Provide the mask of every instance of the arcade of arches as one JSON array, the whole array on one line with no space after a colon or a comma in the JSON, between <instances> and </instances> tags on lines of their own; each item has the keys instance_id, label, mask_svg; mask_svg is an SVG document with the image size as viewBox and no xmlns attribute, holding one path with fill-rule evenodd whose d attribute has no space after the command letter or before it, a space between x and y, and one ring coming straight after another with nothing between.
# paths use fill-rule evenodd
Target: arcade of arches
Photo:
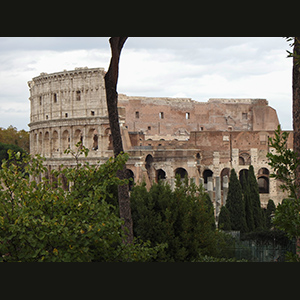
<instances>
[{"instance_id":1,"label":"arcade of arches","mask_svg":"<svg viewBox=\"0 0 300 300\"><path fill-rule=\"evenodd\" d=\"M149 189L154 181L164 180L173 185L177 174L182 178L186 176L198 185L202 183L207 188L211 188L211 194L214 198L217 185L221 185L222 194L226 192L230 170L234 168L238 175L252 165L256 174L263 207L271 198L277 205L285 196L279 188L280 183L270 176L271 172L266 155L271 150L268 145L268 137L272 137L279 123L276 110L268 105L267 99L234 99L212 98L202 102L187 98L129 96L119 93L118 98L119 121L124 149L130 156L126 166L128 175L135 182L145 181ZM80 141L90 150L88 157L81 159L92 164L103 163L114 155L107 110L105 86L104 80L105 72L104 68L77 68L70 71L66 70L50 74L42 73L28 82L30 93L30 151L31 155L40 154L46 157L45 165L50 169L59 168L62 164L68 166L74 165L74 160L64 152L67 148L75 149L75 145ZM287 147L292 148L294 135L290 133Z\"/></svg>"}]
</instances>

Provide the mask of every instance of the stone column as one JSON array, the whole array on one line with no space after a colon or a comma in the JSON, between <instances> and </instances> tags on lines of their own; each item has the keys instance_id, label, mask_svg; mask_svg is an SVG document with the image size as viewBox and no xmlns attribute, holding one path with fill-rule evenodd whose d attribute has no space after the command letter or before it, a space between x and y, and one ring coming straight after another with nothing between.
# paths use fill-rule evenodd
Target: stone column
<instances>
[{"instance_id":1,"label":"stone column","mask_svg":"<svg viewBox=\"0 0 300 300\"><path fill-rule=\"evenodd\" d=\"M199 182L199 187L201 184L204 189L204 179L202 178L198 178Z\"/></svg>"},{"instance_id":2,"label":"stone column","mask_svg":"<svg viewBox=\"0 0 300 300\"><path fill-rule=\"evenodd\" d=\"M239 149L237 148L233 148L232 151L232 167L234 168L238 167L239 163Z\"/></svg>"},{"instance_id":3,"label":"stone column","mask_svg":"<svg viewBox=\"0 0 300 300\"><path fill-rule=\"evenodd\" d=\"M214 202L213 199L214 201L213 196L213 177L208 177L207 180L207 191L209 195L212 202Z\"/></svg>"},{"instance_id":4,"label":"stone column","mask_svg":"<svg viewBox=\"0 0 300 300\"><path fill-rule=\"evenodd\" d=\"M221 181L219 176L216 176L216 187L215 196L216 200L215 198L216 208L216 220L218 220L219 212L220 214L221 200Z\"/></svg>"},{"instance_id":5,"label":"stone column","mask_svg":"<svg viewBox=\"0 0 300 300\"><path fill-rule=\"evenodd\" d=\"M224 176L223 177L223 205L226 205L226 202L228 193L229 183L228 184L229 180L227 175L226 175Z\"/></svg>"}]
</instances>

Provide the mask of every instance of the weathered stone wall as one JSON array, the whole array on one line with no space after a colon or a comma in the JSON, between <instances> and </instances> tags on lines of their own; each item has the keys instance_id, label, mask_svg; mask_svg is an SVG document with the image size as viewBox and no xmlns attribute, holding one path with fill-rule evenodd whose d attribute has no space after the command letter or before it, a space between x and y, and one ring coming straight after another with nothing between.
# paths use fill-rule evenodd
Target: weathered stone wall
<instances>
[{"instance_id":1,"label":"weathered stone wall","mask_svg":"<svg viewBox=\"0 0 300 300\"><path fill-rule=\"evenodd\" d=\"M119 98L119 105L125 108L125 114L126 124L130 131L142 130L145 134L146 138L155 139L159 139L163 138L170 139L183 139L189 136L191 131L205 131L207 130L222 131L233 130L231 131L268 130L273 130L277 127L279 123L275 109L268 106L268 102L264 99L211 99L207 102L200 102L186 98L162 98L140 97L130 97L120 93Z\"/></svg>"},{"instance_id":2,"label":"weathered stone wall","mask_svg":"<svg viewBox=\"0 0 300 300\"><path fill-rule=\"evenodd\" d=\"M245 172L252 163L260 186L262 206L266 206L268 199L273 199L276 204L282 200L284 196L279 189L279 183L270 178L270 170L266 157L268 150L268 137L272 136L279 123L276 111L270 107L266 99L210 99L206 102L200 102L187 98L172 98L132 97L119 93L119 110L121 130L124 148L130 155L127 167L129 174L137 181L145 180L149 188L154 180L163 179L174 185L176 173L183 177L186 173L197 184L203 183L213 197L218 196L218 207L224 204L228 187L227 178L232 167L238 173ZM104 162L113 155L109 124L107 113L104 79L105 71L101 68L78 68L72 71L66 71L49 74L43 73L29 81L31 110L30 119L30 150L32 154L40 153L47 158L46 163L50 169L57 168L61 165L75 165L69 154L64 154L64 150L68 148L75 149L75 144L80 140L90 151L87 160L91 163ZM292 148L292 134L287 145Z\"/></svg>"}]
</instances>

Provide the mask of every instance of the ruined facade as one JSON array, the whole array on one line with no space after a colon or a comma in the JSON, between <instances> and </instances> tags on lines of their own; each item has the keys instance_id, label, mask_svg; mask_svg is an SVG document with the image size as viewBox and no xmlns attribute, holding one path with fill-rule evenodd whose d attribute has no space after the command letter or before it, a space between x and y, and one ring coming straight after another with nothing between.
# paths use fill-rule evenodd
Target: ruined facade
<instances>
[{"instance_id":1,"label":"ruined facade","mask_svg":"<svg viewBox=\"0 0 300 300\"><path fill-rule=\"evenodd\" d=\"M166 180L173 186L176 173L182 177L186 175L197 184L203 183L210 193L217 207L225 203L230 169L234 168L238 174L246 172L251 163L254 167L260 189L262 206L266 206L269 199L273 199L276 205L284 196L279 188L279 183L269 177L271 171L265 154L273 150L268 148L268 137L272 136L279 123L276 111L270 107L266 99L210 99L205 103L186 98L171 98L131 97L119 93L119 117L124 149L131 155L127 165L128 173L136 182L145 180L148 186L160 179ZM61 165L74 165L74 160L63 151L68 148L75 149L75 144L80 140L90 151L86 159L91 163L104 162L113 155L106 101L104 78L105 72L103 68L78 68L71 71L66 71L49 74L43 73L29 81L31 110L30 117L30 154L41 154L47 158L46 163L50 170ZM292 148L292 134L288 145Z\"/></svg>"}]
</instances>

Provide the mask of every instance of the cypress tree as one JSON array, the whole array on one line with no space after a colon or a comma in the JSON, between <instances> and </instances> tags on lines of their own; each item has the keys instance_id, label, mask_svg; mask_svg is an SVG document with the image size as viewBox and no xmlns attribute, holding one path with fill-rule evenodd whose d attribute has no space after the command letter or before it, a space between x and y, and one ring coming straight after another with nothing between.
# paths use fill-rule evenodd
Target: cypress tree
<instances>
[{"instance_id":1,"label":"cypress tree","mask_svg":"<svg viewBox=\"0 0 300 300\"><path fill-rule=\"evenodd\" d=\"M276 208L274 201L270 199L268 202L266 212L266 225L267 229L271 229L272 225L272 216L275 212Z\"/></svg>"},{"instance_id":2,"label":"cypress tree","mask_svg":"<svg viewBox=\"0 0 300 300\"><path fill-rule=\"evenodd\" d=\"M226 208L229 210L230 216L231 225L231 229L234 230L242 232L247 232L248 230L246 222L245 213L245 206L242 191L241 185L239 181L236 173L234 169L232 169L230 175L230 180L229 184L228 195L226 204Z\"/></svg>"},{"instance_id":3,"label":"cypress tree","mask_svg":"<svg viewBox=\"0 0 300 300\"><path fill-rule=\"evenodd\" d=\"M242 176L243 187L243 192L245 207L245 216L248 229L249 232L253 231L255 227L254 226L253 211L253 207L250 195L250 189L248 180L246 180L245 173L243 173Z\"/></svg>"},{"instance_id":4,"label":"cypress tree","mask_svg":"<svg viewBox=\"0 0 300 300\"><path fill-rule=\"evenodd\" d=\"M255 230L259 229L263 229L263 217L262 213L261 206L259 191L258 185L255 174L254 173L254 169L252 165L249 166L248 179L250 193L250 197L252 202L253 210L253 214L254 226Z\"/></svg>"},{"instance_id":5,"label":"cypress tree","mask_svg":"<svg viewBox=\"0 0 300 300\"><path fill-rule=\"evenodd\" d=\"M222 206L220 212L219 217L218 228L225 231L229 231L231 230L231 226L230 215L229 210L225 207L227 206Z\"/></svg>"}]
</instances>

